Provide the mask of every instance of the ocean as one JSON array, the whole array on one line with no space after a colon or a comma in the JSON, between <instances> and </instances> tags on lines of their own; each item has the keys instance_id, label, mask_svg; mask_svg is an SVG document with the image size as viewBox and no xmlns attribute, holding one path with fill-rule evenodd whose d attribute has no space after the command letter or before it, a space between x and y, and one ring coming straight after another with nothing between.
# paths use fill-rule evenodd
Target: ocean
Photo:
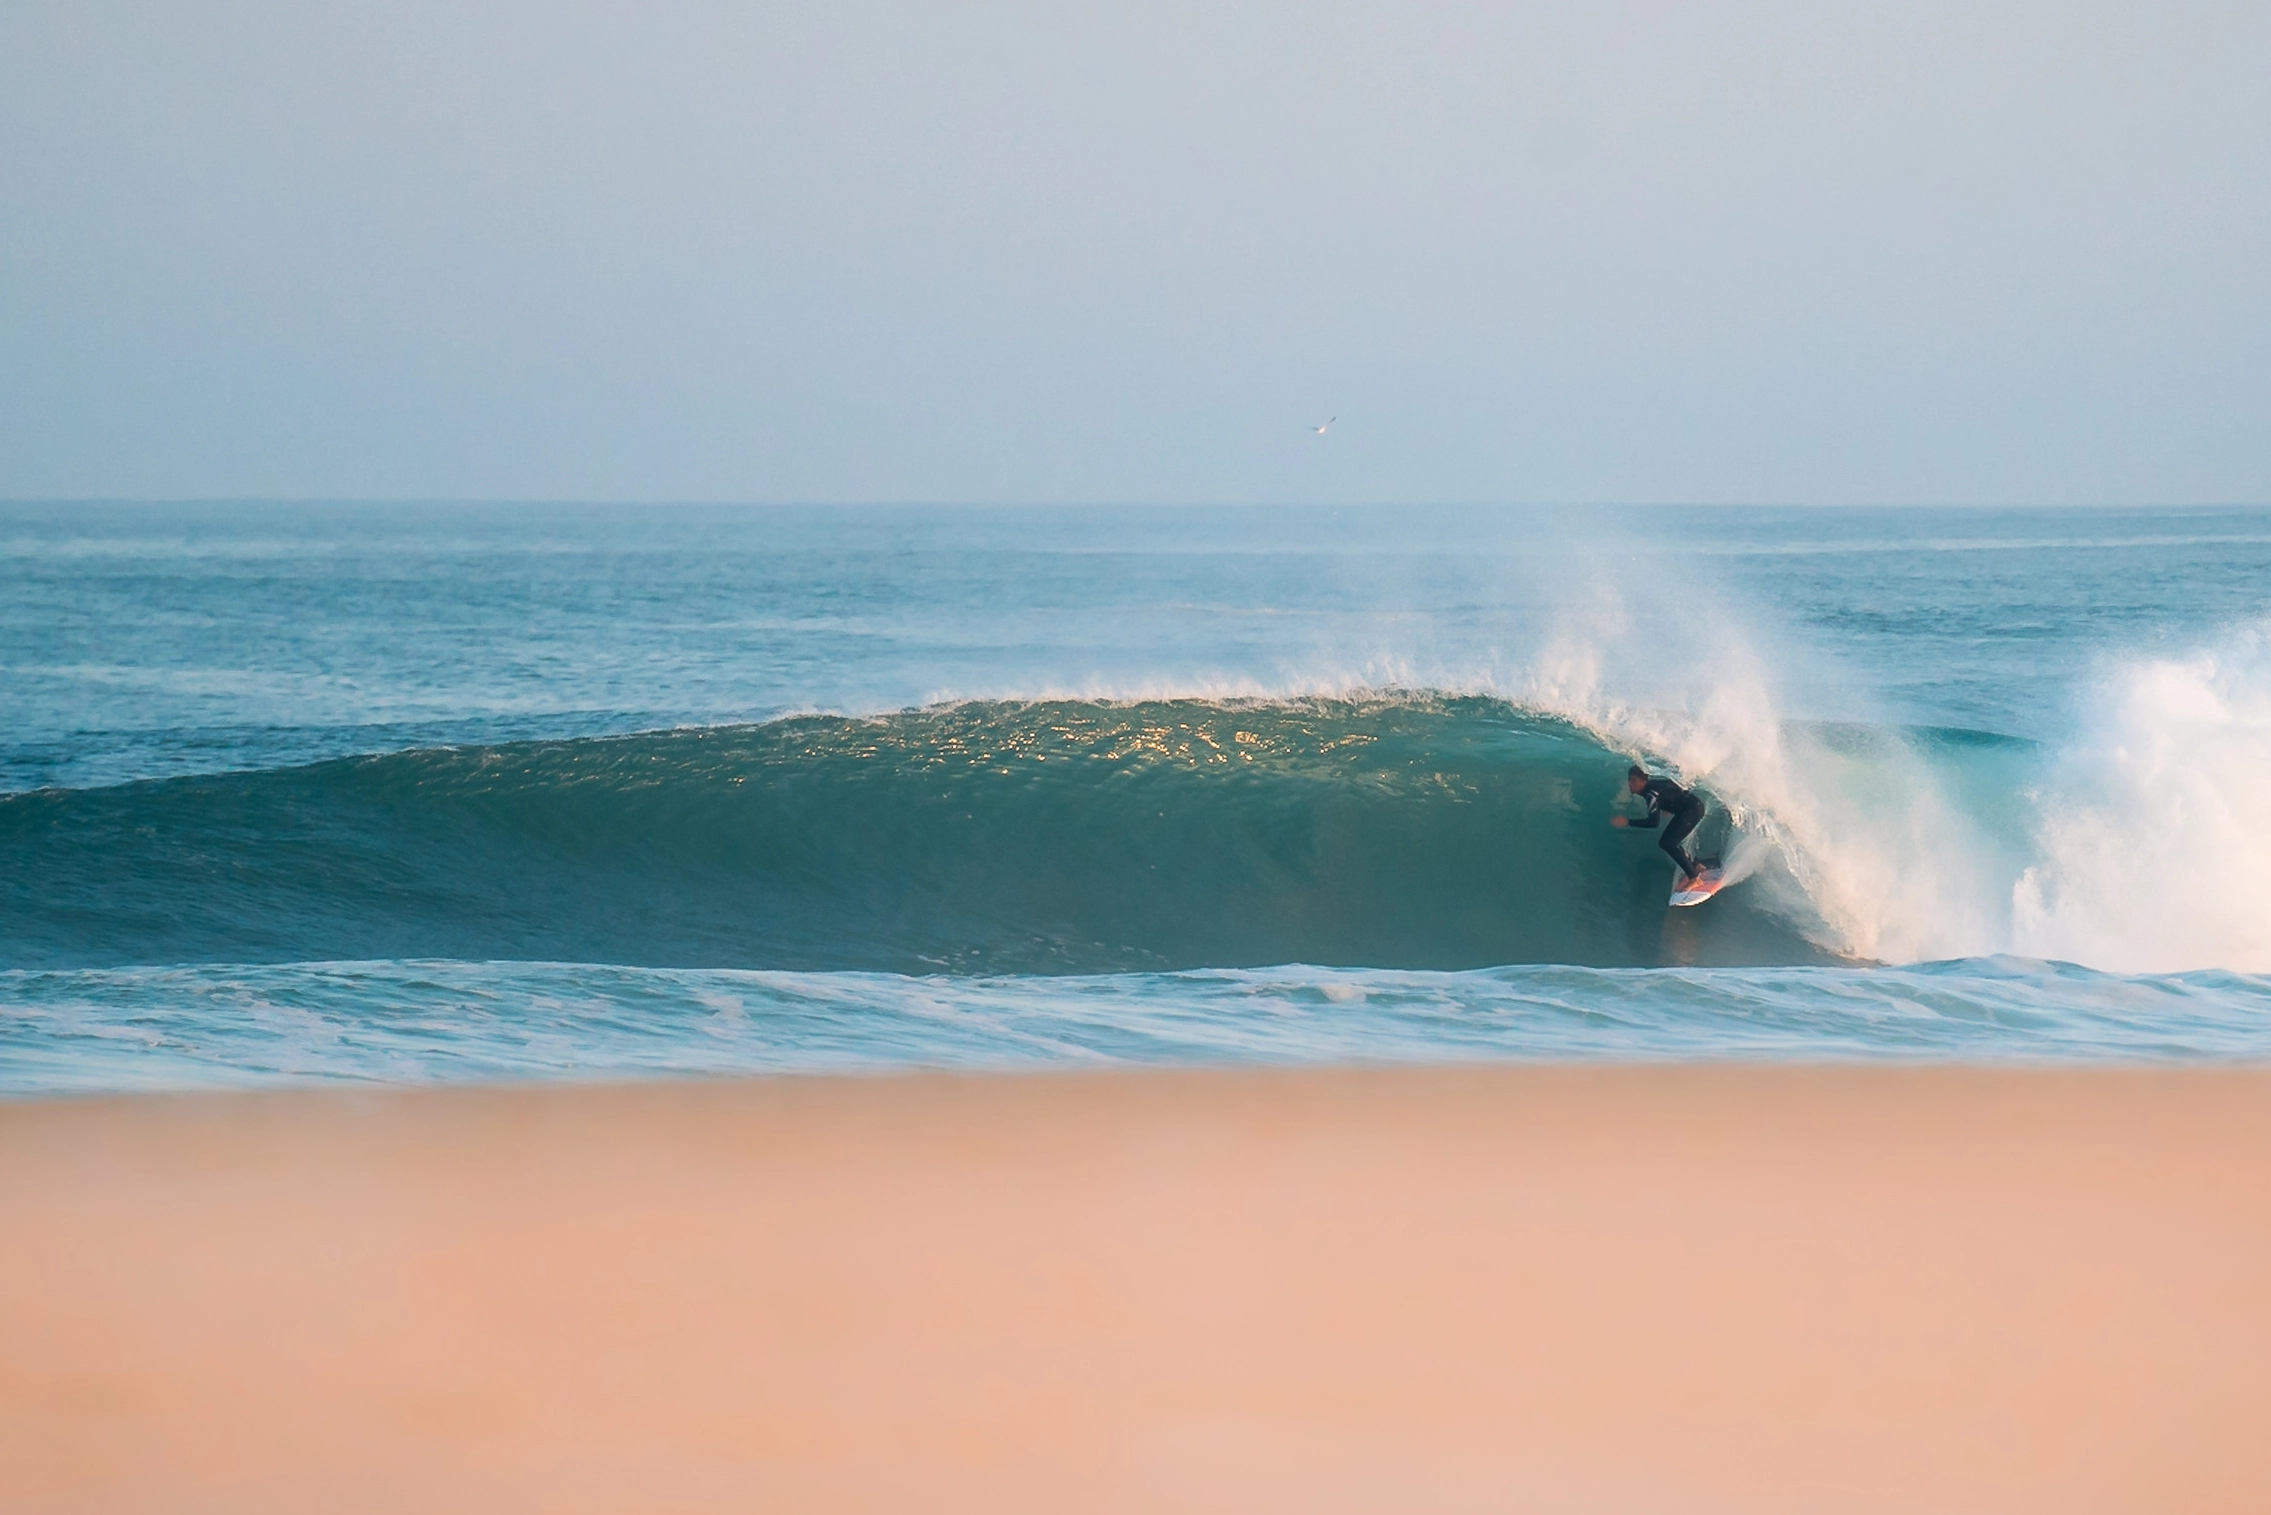
<instances>
[{"instance_id":1,"label":"ocean","mask_svg":"<svg viewBox=\"0 0 2271 1515\"><path fill-rule=\"evenodd\" d=\"M557 1079L879 1068L1497 1059L2254 1060L2271 1054L2271 931L2261 793L2271 762L2271 509L1062 509L76 503L0 505L0 1092L23 1095L323 1081ZM1698 840L1740 881L1699 909L1667 908L1671 869L1647 832L1612 829L1631 760L1700 788L1712 809Z\"/></svg>"}]
</instances>

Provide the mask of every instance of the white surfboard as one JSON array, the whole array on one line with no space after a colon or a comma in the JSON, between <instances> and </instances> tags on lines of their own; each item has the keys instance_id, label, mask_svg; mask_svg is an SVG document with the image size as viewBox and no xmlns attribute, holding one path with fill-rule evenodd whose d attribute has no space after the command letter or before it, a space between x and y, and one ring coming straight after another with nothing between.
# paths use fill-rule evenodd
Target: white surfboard
<instances>
[{"instance_id":1,"label":"white surfboard","mask_svg":"<svg viewBox=\"0 0 2271 1515\"><path fill-rule=\"evenodd\" d=\"M1725 882L1724 868L1706 868L1691 882L1676 876L1669 904L1676 907L1682 907L1698 905L1716 894Z\"/></svg>"}]
</instances>

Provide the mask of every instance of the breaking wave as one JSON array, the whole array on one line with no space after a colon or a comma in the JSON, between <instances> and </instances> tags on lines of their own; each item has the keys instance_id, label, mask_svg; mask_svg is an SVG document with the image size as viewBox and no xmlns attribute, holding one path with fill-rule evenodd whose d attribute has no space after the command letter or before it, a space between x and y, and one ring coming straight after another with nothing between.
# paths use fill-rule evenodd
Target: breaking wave
<instances>
[{"instance_id":1,"label":"breaking wave","mask_svg":"<svg viewBox=\"0 0 2271 1515\"><path fill-rule=\"evenodd\" d=\"M976 701L866 718L807 716L744 726L382 754L297 767L0 797L0 968L371 959L547 960L690 968L1076 974L1309 964L1424 970L1551 962L1601 967L1929 961L2010 952L2122 971L2271 968L2271 910L2253 890L2250 776L2271 764L2271 642L2255 631L2211 652L2113 669L2090 728L2060 751L1992 733L1786 722L1739 669L1686 709L1627 707L1600 697L1582 660L1541 663L1521 698L1419 692L1336 698ZM1695 782L1715 803L1700 846L1725 853L1740 884L1702 911L1666 911L1668 868L1647 837L1605 826L1635 755Z\"/></svg>"}]
</instances>

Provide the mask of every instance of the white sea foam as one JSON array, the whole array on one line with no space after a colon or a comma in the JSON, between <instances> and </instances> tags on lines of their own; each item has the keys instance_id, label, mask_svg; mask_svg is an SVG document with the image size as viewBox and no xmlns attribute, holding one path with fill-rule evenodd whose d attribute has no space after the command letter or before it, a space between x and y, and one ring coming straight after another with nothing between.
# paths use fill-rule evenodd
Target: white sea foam
<instances>
[{"instance_id":1,"label":"white sea foam","mask_svg":"<svg viewBox=\"0 0 2271 1515\"><path fill-rule=\"evenodd\" d=\"M2122 971L2158 971L2216 967L2252 972L2271 970L2271 904L2262 854L2262 776L2271 772L2271 626L2254 626L2189 657L2138 660L2114 670L2083 733L2051 768L2041 794L2040 856L2014 886L2015 941L2021 951Z\"/></svg>"}]
</instances>

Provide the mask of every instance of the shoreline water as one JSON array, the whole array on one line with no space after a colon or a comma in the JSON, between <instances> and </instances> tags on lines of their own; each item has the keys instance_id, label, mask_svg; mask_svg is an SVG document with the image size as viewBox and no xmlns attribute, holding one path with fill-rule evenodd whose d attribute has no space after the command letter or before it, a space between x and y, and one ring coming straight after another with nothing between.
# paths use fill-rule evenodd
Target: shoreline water
<instances>
[{"instance_id":1,"label":"shoreline water","mask_svg":"<svg viewBox=\"0 0 2271 1515\"><path fill-rule=\"evenodd\" d=\"M785 1075L1163 1067L1755 1061L1782 1065L1830 1060L2006 1065L2218 1065L2271 1061L2271 978L2221 972L2127 977L2008 957L1911 966L1601 969L1542 964L1453 973L1307 965L1104 975L918 975L641 968L587 963L408 961L0 971L0 1098L313 1085L464 1084Z\"/></svg>"},{"instance_id":2,"label":"shoreline water","mask_svg":"<svg viewBox=\"0 0 2271 1515\"><path fill-rule=\"evenodd\" d=\"M2271 1355L2271 1071L1622 1066L795 1078L645 1085L105 1097L1 1104L0 1499L24 1509L1182 1508L2235 1510L2259 1508L2271 1471L2262 1439Z\"/></svg>"}]
</instances>

